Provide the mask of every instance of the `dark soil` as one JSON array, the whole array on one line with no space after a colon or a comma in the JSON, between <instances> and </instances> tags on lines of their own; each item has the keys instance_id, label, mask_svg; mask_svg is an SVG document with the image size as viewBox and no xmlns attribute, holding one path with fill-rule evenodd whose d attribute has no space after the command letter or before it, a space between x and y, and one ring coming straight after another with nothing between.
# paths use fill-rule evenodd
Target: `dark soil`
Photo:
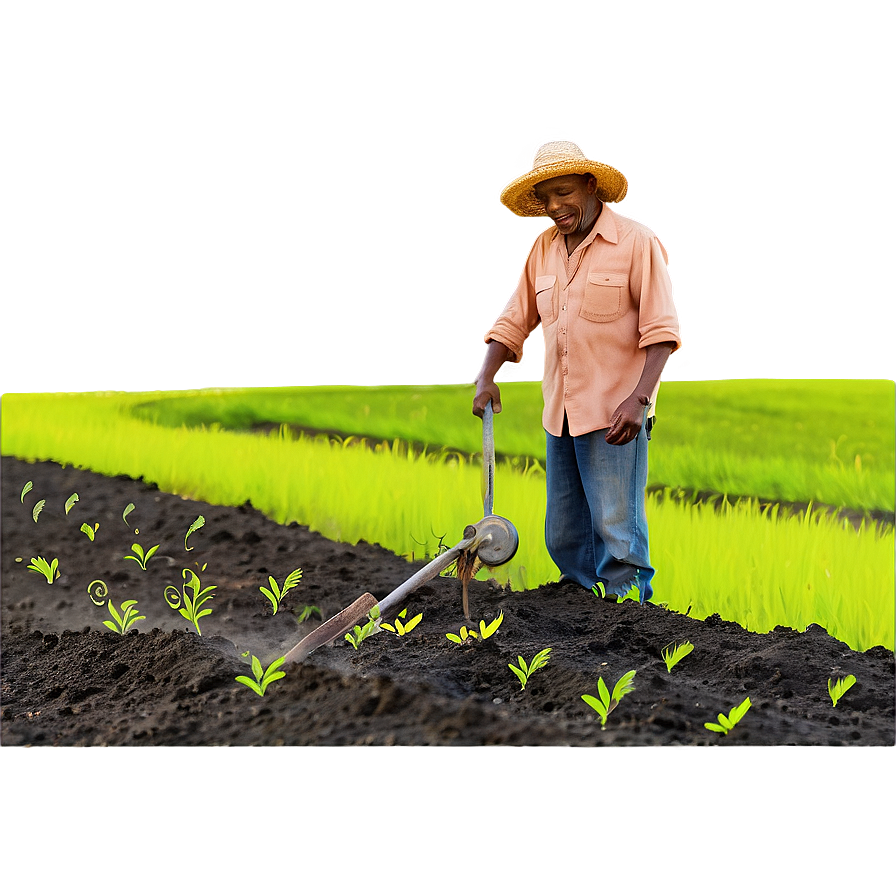
<instances>
[{"instance_id":1,"label":"dark soil","mask_svg":"<svg viewBox=\"0 0 896 896\"><path fill-rule=\"evenodd\" d=\"M598 600L577 586L551 584L523 593L505 592L493 583L473 581L470 591L471 614L487 621L504 612L503 624L490 640L460 647L444 637L464 624L459 581L442 577L429 582L408 600L408 618L422 611L423 622L402 639L383 631L356 650L342 638L289 667L261 698L234 679L249 672L247 650L266 666L301 640L320 620L298 624L296 614L306 605L316 605L327 619L368 590L381 599L419 568L373 544L336 544L296 524L278 526L248 505L224 508L167 494L144 482L4 457L2 461L2 703L0 737L3 745L722 745L894 745L894 654L881 646L858 654L816 625L801 633L781 628L758 635L715 616L701 622L655 607ZM184 568L198 571L203 585L217 586L200 636L162 597L167 585L180 586ZM109 611L92 603L86 588L95 579L105 580L114 604L136 599L144 619L123 637L103 626ZM628 670L636 670L635 688L611 714L604 728L580 695L597 693L598 677L612 684ZM298 566L304 576L275 615L258 588L272 575L280 582ZM507 666L551 646L550 663L535 673L524 691ZM703 726L749 697L753 706L729 736L715 734ZM663 646L690 639L696 648L669 673L660 655ZM854 674L858 681L834 709L827 693L827 679ZM26 567L33 557L58 558L60 575L52 584ZM126 557L134 543L161 546L144 571ZM186 530L201 513L206 523L184 545ZM100 522L93 542L78 527ZM63 504L74 491L81 497L66 516ZM38 500L47 501L36 523L31 514ZM20 500L21 488L30 480L34 487ZM136 506L124 521L122 514L129 502Z\"/></svg>"}]
</instances>

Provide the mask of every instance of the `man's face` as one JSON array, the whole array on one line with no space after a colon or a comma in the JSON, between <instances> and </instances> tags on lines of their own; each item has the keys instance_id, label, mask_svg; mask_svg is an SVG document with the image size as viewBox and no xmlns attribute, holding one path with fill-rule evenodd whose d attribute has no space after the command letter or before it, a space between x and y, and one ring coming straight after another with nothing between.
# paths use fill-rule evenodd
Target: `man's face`
<instances>
[{"instance_id":1,"label":"man's face","mask_svg":"<svg viewBox=\"0 0 896 896\"><path fill-rule=\"evenodd\" d=\"M596 182L593 176L572 174L557 177L538 183L534 190L535 197L544 204L547 213L554 222L561 234L566 235L576 233L587 232L594 223L600 208L600 203L595 194Z\"/></svg>"}]
</instances>

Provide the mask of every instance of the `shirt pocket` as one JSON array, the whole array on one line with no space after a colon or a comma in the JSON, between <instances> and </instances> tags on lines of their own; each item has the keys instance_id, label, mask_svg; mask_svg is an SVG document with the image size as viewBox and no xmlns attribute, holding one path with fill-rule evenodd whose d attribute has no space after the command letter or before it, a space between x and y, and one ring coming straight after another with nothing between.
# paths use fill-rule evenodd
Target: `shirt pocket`
<instances>
[{"instance_id":1,"label":"shirt pocket","mask_svg":"<svg viewBox=\"0 0 896 896\"><path fill-rule=\"evenodd\" d=\"M552 323L557 316L555 298L555 286L557 278L553 275L537 276L535 280L536 306L543 326Z\"/></svg>"},{"instance_id":2,"label":"shirt pocket","mask_svg":"<svg viewBox=\"0 0 896 896\"><path fill-rule=\"evenodd\" d=\"M589 272L580 313L581 318L598 322L607 322L615 320L625 313L625 300L628 294L628 279L626 275L612 272Z\"/></svg>"}]
</instances>

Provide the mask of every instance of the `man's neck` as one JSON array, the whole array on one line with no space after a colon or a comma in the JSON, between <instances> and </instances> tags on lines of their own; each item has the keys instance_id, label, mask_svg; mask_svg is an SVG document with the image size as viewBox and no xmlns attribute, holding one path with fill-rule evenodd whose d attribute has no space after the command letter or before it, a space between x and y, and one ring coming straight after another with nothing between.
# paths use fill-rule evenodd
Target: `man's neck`
<instances>
[{"instance_id":1,"label":"man's neck","mask_svg":"<svg viewBox=\"0 0 896 896\"><path fill-rule=\"evenodd\" d=\"M598 201L597 211L590 223L575 233L569 234L565 236L565 240L568 256L571 256L591 232L600 216L603 206L602 202Z\"/></svg>"}]
</instances>

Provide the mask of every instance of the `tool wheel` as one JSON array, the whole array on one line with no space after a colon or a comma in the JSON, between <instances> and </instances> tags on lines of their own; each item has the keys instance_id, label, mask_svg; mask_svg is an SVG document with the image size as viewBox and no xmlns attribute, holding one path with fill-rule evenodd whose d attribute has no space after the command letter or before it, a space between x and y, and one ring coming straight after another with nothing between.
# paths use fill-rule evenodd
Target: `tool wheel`
<instances>
[{"instance_id":1,"label":"tool wheel","mask_svg":"<svg viewBox=\"0 0 896 896\"><path fill-rule=\"evenodd\" d=\"M477 555L484 565L490 567L499 566L509 561L515 554L519 545L519 536L513 524L505 518L495 515L490 515L477 524L477 533L486 541L477 548Z\"/></svg>"}]
</instances>

